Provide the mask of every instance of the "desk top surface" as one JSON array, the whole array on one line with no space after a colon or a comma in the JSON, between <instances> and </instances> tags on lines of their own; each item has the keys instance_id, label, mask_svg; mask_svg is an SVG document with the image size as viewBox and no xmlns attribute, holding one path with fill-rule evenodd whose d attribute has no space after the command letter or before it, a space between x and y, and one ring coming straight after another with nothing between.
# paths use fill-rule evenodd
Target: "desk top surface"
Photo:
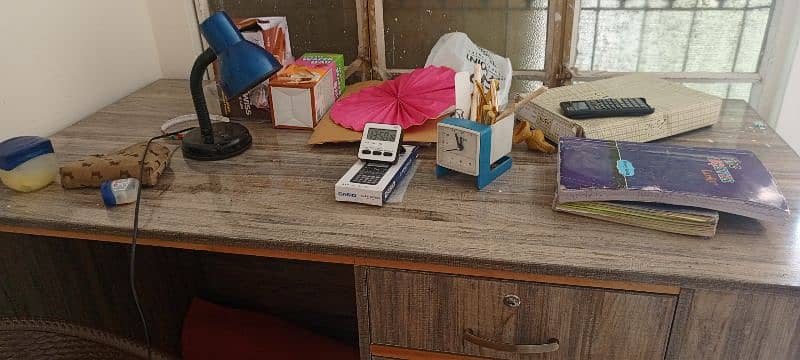
<instances>
[{"instance_id":1,"label":"desk top surface","mask_svg":"<svg viewBox=\"0 0 800 360\"><path fill-rule=\"evenodd\" d=\"M682 145L746 149L754 151L773 174L792 207L792 221L782 226L723 214L716 237L708 239L677 235L611 223L551 211L555 187L555 157L514 147L514 168L481 192L476 190L470 178L459 177L437 180L434 174L435 149L424 148L418 169L401 203L380 207L335 202L333 189L336 181L355 162L356 145L306 146L309 131L275 130L265 124L247 123L254 136L254 147L236 158L215 162L186 161L176 150L169 167L155 188L144 191L140 219L143 238L164 239L198 245L222 245L245 249L272 249L331 255L354 256L610 280L638 281L665 285L767 289L800 293L800 220L794 204L800 203L800 159L770 128L764 128L758 116L742 101L726 101L719 124L663 141ZM111 152L159 133L161 123L175 116L194 112L186 81L160 80L105 108L52 137L60 164L93 154ZM37 193L21 194L0 186L0 223L8 231L19 227L114 236L129 236L134 206L104 208L97 189L64 190L56 183ZM174 149L180 147L176 141L163 142Z\"/></svg>"}]
</instances>

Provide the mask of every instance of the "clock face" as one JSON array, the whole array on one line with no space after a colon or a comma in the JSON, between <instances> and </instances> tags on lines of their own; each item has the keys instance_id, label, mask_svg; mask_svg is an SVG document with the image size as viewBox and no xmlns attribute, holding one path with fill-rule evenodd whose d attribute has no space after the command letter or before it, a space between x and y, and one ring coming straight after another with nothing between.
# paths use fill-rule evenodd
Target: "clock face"
<instances>
[{"instance_id":1,"label":"clock face","mask_svg":"<svg viewBox=\"0 0 800 360\"><path fill-rule=\"evenodd\" d=\"M446 168L470 175L477 176L478 170L479 136L477 133L466 129L440 124L438 128L437 159L437 164Z\"/></svg>"}]
</instances>

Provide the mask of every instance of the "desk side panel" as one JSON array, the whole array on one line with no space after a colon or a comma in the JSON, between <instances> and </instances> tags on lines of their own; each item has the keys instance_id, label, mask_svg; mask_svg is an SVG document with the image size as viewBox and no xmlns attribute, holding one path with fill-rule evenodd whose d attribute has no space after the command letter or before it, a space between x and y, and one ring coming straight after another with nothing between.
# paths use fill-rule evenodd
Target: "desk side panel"
<instances>
[{"instance_id":1,"label":"desk side panel","mask_svg":"<svg viewBox=\"0 0 800 360\"><path fill-rule=\"evenodd\" d=\"M695 290L691 298L686 324L681 334L672 334L680 338L669 345L676 347L668 352L678 359L765 359L800 359L800 298L787 296L741 292L730 292L703 290Z\"/></svg>"}]
</instances>

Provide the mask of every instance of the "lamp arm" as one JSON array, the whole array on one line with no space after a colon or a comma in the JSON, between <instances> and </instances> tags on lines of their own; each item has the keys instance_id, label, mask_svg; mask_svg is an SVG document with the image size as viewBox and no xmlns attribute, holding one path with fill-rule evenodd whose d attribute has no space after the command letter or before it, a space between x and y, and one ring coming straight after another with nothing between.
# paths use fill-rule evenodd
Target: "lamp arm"
<instances>
[{"instance_id":1,"label":"lamp arm","mask_svg":"<svg viewBox=\"0 0 800 360\"><path fill-rule=\"evenodd\" d=\"M213 130L207 105L203 90L203 77L208 66L212 64L217 57L212 49L208 48L197 57L192 68L190 75L190 89L201 132L201 136L205 144L214 144Z\"/></svg>"}]
</instances>

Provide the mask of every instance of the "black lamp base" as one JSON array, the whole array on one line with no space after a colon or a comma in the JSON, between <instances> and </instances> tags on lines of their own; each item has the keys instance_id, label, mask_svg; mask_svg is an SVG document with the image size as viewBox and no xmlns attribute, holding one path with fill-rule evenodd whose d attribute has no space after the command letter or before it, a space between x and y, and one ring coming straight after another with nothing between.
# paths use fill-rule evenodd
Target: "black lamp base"
<instances>
[{"instance_id":1,"label":"black lamp base","mask_svg":"<svg viewBox=\"0 0 800 360\"><path fill-rule=\"evenodd\" d=\"M182 151L185 158L204 161L209 161L226 159L242 153L250 147L252 143L252 138L247 128L240 124L228 122L230 123L216 123L212 124L214 144L208 144L204 143L200 128L193 129L185 134L182 141Z\"/></svg>"}]
</instances>

